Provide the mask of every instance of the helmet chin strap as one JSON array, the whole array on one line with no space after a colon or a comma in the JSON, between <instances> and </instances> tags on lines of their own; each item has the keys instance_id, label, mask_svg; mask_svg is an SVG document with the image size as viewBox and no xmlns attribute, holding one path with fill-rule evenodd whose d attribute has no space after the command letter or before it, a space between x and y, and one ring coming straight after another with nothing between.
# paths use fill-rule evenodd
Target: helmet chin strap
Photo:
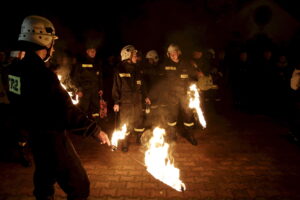
<instances>
[{"instance_id":1,"label":"helmet chin strap","mask_svg":"<svg viewBox=\"0 0 300 200\"><path fill-rule=\"evenodd\" d=\"M45 63L49 61L51 59L52 55L51 54L51 50L54 44L54 40L52 40L52 42L49 48L46 48L47 52L46 56L43 60Z\"/></svg>"},{"instance_id":2,"label":"helmet chin strap","mask_svg":"<svg viewBox=\"0 0 300 200\"><path fill-rule=\"evenodd\" d=\"M43 60L45 63L49 61L50 60L52 56L50 54L50 49L47 48L47 52L46 56Z\"/></svg>"}]
</instances>

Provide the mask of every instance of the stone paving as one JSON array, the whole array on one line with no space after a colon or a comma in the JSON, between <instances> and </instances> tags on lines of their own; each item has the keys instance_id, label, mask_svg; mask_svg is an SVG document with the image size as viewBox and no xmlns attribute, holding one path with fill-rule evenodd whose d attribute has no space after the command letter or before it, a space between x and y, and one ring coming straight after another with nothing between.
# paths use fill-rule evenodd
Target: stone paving
<instances>
[{"instance_id":1,"label":"stone paving","mask_svg":"<svg viewBox=\"0 0 300 200\"><path fill-rule=\"evenodd\" d=\"M226 200L246 200L250 199L261 200L269 199L273 200L289 200L300 199L300 146L292 142L287 134L287 128L281 123L262 115L249 115L231 111L226 114L212 114L206 118L208 126L205 130L195 130L199 142L198 146L193 146L184 137L179 137L173 147L173 154L176 167L180 168L181 180L186 184L186 191L179 192L161 182L148 173L144 165L144 149L133 142L135 138L131 138L131 142L129 152L124 153L119 150L112 152L109 147L97 144L93 139L76 136L71 137L90 178L91 184L91 191L90 200L96 200L100 199L111 200L173 199ZM35 199L32 195L33 186L32 181L33 168L24 168L17 163L0 162L0 200L30 200ZM65 193L57 186L56 199L65 199Z\"/></svg>"}]
</instances>

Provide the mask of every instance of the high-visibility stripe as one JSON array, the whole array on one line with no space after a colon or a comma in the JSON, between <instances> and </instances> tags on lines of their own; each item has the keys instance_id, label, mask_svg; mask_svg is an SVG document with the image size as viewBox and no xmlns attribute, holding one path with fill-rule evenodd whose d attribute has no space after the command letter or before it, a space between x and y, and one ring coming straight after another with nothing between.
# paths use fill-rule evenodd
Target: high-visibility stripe
<instances>
[{"instance_id":1,"label":"high-visibility stripe","mask_svg":"<svg viewBox=\"0 0 300 200\"><path fill-rule=\"evenodd\" d=\"M141 85L142 84L141 80L137 80L136 83L137 85Z\"/></svg>"},{"instance_id":2,"label":"high-visibility stripe","mask_svg":"<svg viewBox=\"0 0 300 200\"><path fill-rule=\"evenodd\" d=\"M137 129L139 128L134 128L134 131L137 132L142 132L146 129L145 128Z\"/></svg>"},{"instance_id":3,"label":"high-visibility stripe","mask_svg":"<svg viewBox=\"0 0 300 200\"><path fill-rule=\"evenodd\" d=\"M92 68L93 66L93 64L82 64L82 67L85 68Z\"/></svg>"},{"instance_id":4,"label":"high-visibility stripe","mask_svg":"<svg viewBox=\"0 0 300 200\"><path fill-rule=\"evenodd\" d=\"M173 122L169 122L167 123L169 127L170 126L175 126L177 123L177 121Z\"/></svg>"},{"instance_id":5,"label":"high-visibility stripe","mask_svg":"<svg viewBox=\"0 0 300 200\"><path fill-rule=\"evenodd\" d=\"M119 76L122 77L131 77L131 74L129 73L119 73Z\"/></svg>"},{"instance_id":6,"label":"high-visibility stripe","mask_svg":"<svg viewBox=\"0 0 300 200\"><path fill-rule=\"evenodd\" d=\"M189 78L189 75L187 74L182 74L181 73L180 78L185 79L185 78Z\"/></svg>"},{"instance_id":7,"label":"high-visibility stripe","mask_svg":"<svg viewBox=\"0 0 300 200\"><path fill-rule=\"evenodd\" d=\"M165 70L171 71L175 71L177 68L173 66L167 66L166 65Z\"/></svg>"},{"instance_id":8,"label":"high-visibility stripe","mask_svg":"<svg viewBox=\"0 0 300 200\"><path fill-rule=\"evenodd\" d=\"M96 113L92 114L92 117L98 117L99 115L99 113Z\"/></svg>"},{"instance_id":9,"label":"high-visibility stripe","mask_svg":"<svg viewBox=\"0 0 300 200\"><path fill-rule=\"evenodd\" d=\"M189 127L194 126L194 122L190 123L188 123L184 122L184 126L185 126Z\"/></svg>"}]
</instances>

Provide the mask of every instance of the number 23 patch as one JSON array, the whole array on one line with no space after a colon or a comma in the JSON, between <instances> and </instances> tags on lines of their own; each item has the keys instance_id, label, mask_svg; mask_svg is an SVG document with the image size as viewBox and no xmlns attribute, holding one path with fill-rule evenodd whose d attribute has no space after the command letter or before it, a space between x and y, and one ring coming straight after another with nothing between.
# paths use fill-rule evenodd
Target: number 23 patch
<instances>
[{"instance_id":1,"label":"number 23 patch","mask_svg":"<svg viewBox=\"0 0 300 200\"><path fill-rule=\"evenodd\" d=\"M21 95L21 82L20 77L11 75L8 75L9 83L9 91L16 94Z\"/></svg>"}]
</instances>

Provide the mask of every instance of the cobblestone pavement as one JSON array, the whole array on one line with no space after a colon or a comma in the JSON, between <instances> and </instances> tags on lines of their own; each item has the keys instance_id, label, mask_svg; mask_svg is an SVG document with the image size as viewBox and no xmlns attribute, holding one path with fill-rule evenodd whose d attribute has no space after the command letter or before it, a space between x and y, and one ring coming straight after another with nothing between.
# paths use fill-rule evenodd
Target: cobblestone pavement
<instances>
[{"instance_id":1,"label":"cobblestone pavement","mask_svg":"<svg viewBox=\"0 0 300 200\"><path fill-rule=\"evenodd\" d=\"M208 127L203 130L195 130L199 142L198 146L193 146L184 137L179 137L174 147L174 153L175 166L180 169L181 177L186 186L186 192L178 192L150 175L143 164L144 153L142 148L135 143L132 137L128 154L118 151L112 152L107 146L99 145L93 139L76 136L71 137L87 171L91 182L91 191L90 200L127 199L137 200L142 199L202 199L213 200L250 199L261 200L268 199L275 200L300 199L300 147L288 138L286 127L272 119L258 115L251 115L235 112L230 112L225 115L215 115L207 116ZM0 200L34 199L32 195L33 186L32 181L33 168L24 168L17 163L0 162ZM56 199L65 199L65 193L57 185Z\"/></svg>"}]
</instances>

